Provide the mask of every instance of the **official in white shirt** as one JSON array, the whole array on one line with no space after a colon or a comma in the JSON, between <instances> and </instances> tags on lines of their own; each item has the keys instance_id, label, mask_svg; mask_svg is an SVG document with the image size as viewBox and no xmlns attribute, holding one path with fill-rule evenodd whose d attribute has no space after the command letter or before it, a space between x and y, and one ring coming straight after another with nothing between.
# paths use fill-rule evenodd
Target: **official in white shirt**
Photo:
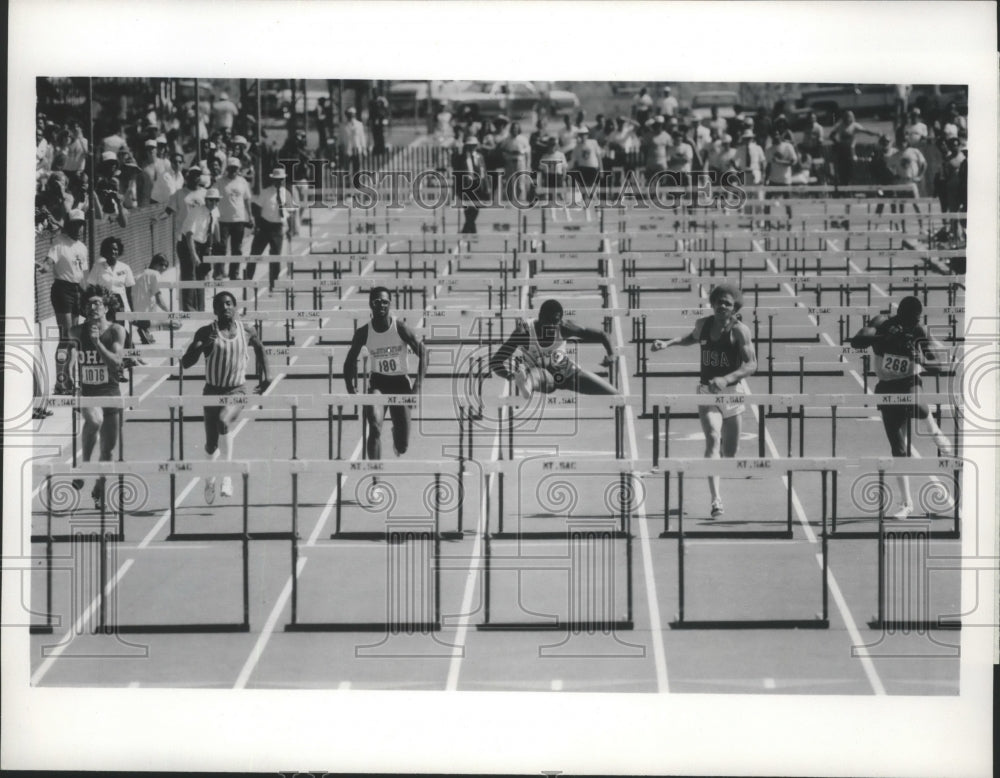
<instances>
[{"instance_id":1,"label":"official in white shirt","mask_svg":"<svg viewBox=\"0 0 1000 778\"><path fill-rule=\"evenodd\" d=\"M294 196L284 185L286 174L284 168L275 168L270 175L270 185L264 188L254 199L252 203L255 230L250 252L251 256L263 255L265 248L269 248L269 254L280 255L282 251L283 238L291 215L297 206ZM280 263L271 261L269 281L272 287L280 272ZM247 263L245 277L251 280L254 276L256 263Z\"/></svg>"}]
</instances>

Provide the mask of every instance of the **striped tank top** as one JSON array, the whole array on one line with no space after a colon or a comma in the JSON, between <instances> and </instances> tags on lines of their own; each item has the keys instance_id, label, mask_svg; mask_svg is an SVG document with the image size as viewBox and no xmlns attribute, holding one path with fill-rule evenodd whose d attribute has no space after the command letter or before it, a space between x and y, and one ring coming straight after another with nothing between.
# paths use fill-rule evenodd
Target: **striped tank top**
<instances>
[{"instance_id":1,"label":"striped tank top","mask_svg":"<svg viewBox=\"0 0 1000 778\"><path fill-rule=\"evenodd\" d=\"M236 333L234 337L228 337L224 332L219 330L217 322L213 322L212 326L218 334L212 352L206 357L206 383L217 388L232 388L243 385L246 380L246 370L249 358L246 332L242 322L236 321Z\"/></svg>"}]
</instances>

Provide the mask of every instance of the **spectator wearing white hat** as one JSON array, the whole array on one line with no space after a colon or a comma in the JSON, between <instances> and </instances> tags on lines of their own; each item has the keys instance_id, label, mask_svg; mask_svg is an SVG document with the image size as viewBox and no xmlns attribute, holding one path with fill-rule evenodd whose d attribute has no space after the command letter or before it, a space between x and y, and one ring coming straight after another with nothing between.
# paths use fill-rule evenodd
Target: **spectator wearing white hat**
<instances>
[{"instance_id":1,"label":"spectator wearing white hat","mask_svg":"<svg viewBox=\"0 0 1000 778\"><path fill-rule=\"evenodd\" d=\"M766 183L771 186L791 186L793 169L799 160L797 150L791 141L787 139L779 129L775 128L771 135L771 144L765 153L766 173Z\"/></svg>"},{"instance_id":2,"label":"spectator wearing white hat","mask_svg":"<svg viewBox=\"0 0 1000 778\"><path fill-rule=\"evenodd\" d=\"M714 171L720 174L738 169L736 163L737 150L732 145L732 137L727 133L725 133L713 143L708 156L708 167L710 171Z\"/></svg>"},{"instance_id":3,"label":"spectator wearing white hat","mask_svg":"<svg viewBox=\"0 0 1000 778\"><path fill-rule=\"evenodd\" d=\"M162 162L157 153L157 142L154 138L145 141L140 173L137 183L138 206L143 207L152 203L152 193L163 170Z\"/></svg>"},{"instance_id":4,"label":"spectator wearing white hat","mask_svg":"<svg viewBox=\"0 0 1000 778\"><path fill-rule=\"evenodd\" d=\"M240 159L231 156L227 161L225 174L215 183L220 195L219 209L220 219L220 247L223 253L233 256L241 256L245 230L251 223L252 192L249 184L240 173ZM237 280L239 276L239 264L234 262L229 265L229 280ZM215 279L224 278L224 265L218 262L214 269Z\"/></svg>"},{"instance_id":5,"label":"spectator wearing white hat","mask_svg":"<svg viewBox=\"0 0 1000 778\"><path fill-rule=\"evenodd\" d=\"M480 143L475 135L469 134L464 138L462 150L454 154L451 161L456 201L463 209L464 219L460 234L477 234L476 222L480 207L491 202L492 183L488 173L485 158L479 150Z\"/></svg>"},{"instance_id":6,"label":"spectator wearing white hat","mask_svg":"<svg viewBox=\"0 0 1000 778\"><path fill-rule=\"evenodd\" d=\"M601 151L597 142L589 136L589 130L585 125L577 129L577 142L571 153L569 161L569 176L579 185L591 187L597 182L601 165Z\"/></svg>"},{"instance_id":7,"label":"spectator wearing white hat","mask_svg":"<svg viewBox=\"0 0 1000 778\"><path fill-rule=\"evenodd\" d=\"M70 123L70 140L66 150L66 156L63 169L68 175L77 175L86 168L87 160L89 153L89 145L80 122L75 120Z\"/></svg>"},{"instance_id":8,"label":"spectator wearing white hat","mask_svg":"<svg viewBox=\"0 0 1000 778\"><path fill-rule=\"evenodd\" d=\"M908 120L903 129L903 137L907 138L911 146L918 146L923 143L928 139L929 135L928 126L921 120L921 112L918 107L914 107L909 110Z\"/></svg>"},{"instance_id":9,"label":"spectator wearing white hat","mask_svg":"<svg viewBox=\"0 0 1000 778\"><path fill-rule=\"evenodd\" d=\"M833 143L834 167L838 185L847 186L853 182L856 157L855 146L858 135L863 134L878 138L878 133L867 129L855 121L854 113L848 110L843 113L840 120L830 133L830 138ZM926 137L926 126L924 128Z\"/></svg>"},{"instance_id":10,"label":"spectator wearing white hat","mask_svg":"<svg viewBox=\"0 0 1000 778\"><path fill-rule=\"evenodd\" d=\"M180 281L195 280L195 270L198 263L197 255L191 253L189 245L185 237L184 227L190 210L198 205L203 205L205 191L200 184L202 172L199 166L191 166L185 171L183 187L172 194L169 199L163 217L173 216L176 245L176 252L180 269ZM191 293L195 290L181 290L181 307L183 311L202 310L194 307L196 297Z\"/></svg>"},{"instance_id":11,"label":"spectator wearing white hat","mask_svg":"<svg viewBox=\"0 0 1000 778\"><path fill-rule=\"evenodd\" d=\"M70 384L66 366L66 342L69 336L70 328L76 324L81 314L81 292L88 271L89 255L87 248L80 239L86 220L85 214L79 210L71 210L61 231L54 237L50 248L38 269L41 274L51 269L53 276L50 298L53 307L61 341L56 353L56 372L57 380L55 390L57 394L67 393Z\"/></svg>"},{"instance_id":12,"label":"spectator wearing white hat","mask_svg":"<svg viewBox=\"0 0 1000 778\"><path fill-rule=\"evenodd\" d=\"M688 136L684 125L675 119L668 120L671 131L673 142L668 155L667 169L682 186L687 186L696 160L700 163L695 148L695 144Z\"/></svg>"},{"instance_id":13,"label":"spectator wearing white hat","mask_svg":"<svg viewBox=\"0 0 1000 778\"><path fill-rule=\"evenodd\" d=\"M269 183L251 202L252 220L255 230L250 251L251 256L263 255L265 248L273 255L281 255L284 235L289 225L290 219L298 205L292 192L285 187L286 174L284 168L276 168L270 172ZM270 262L269 279L272 288L280 272L280 263ZM256 267L255 263L247 263L245 271L246 279L253 279Z\"/></svg>"},{"instance_id":14,"label":"spectator wearing white hat","mask_svg":"<svg viewBox=\"0 0 1000 778\"><path fill-rule=\"evenodd\" d=\"M670 151L674 143L673 138L666 128L664 116L660 115L647 121L642 130L641 143L644 159L646 180L650 181L659 173L666 170Z\"/></svg>"},{"instance_id":15,"label":"spectator wearing white hat","mask_svg":"<svg viewBox=\"0 0 1000 778\"><path fill-rule=\"evenodd\" d=\"M240 162L240 175L246 180L253 191L255 178L255 162L249 151L250 145L246 138L242 135L233 135L229 144L229 157L237 158Z\"/></svg>"},{"instance_id":16,"label":"spectator wearing white hat","mask_svg":"<svg viewBox=\"0 0 1000 778\"><path fill-rule=\"evenodd\" d=\"M163 161L166 163L161 173L157 176L150 197L152 203L165 204L169 202L171 195L183 187L184 179L184 155L179 152L174 152Z\"/></svg>"},{"instance_id":17,"label":"spectator wearing white hat","mask_svg":"<svg viewBox=\"0 0 1000 778\"><path fill-rule=\"evenodd\" d=\"M121 225L125 226L126 215L121 198L120 186L121 182L120 165L118 155L110 151L102 152L94 187L95 199L94 197L95 215L100 219L106 217L116 217Z\"/></svg>"},{"instance_id":18,"label":"spectator wearing white hat","mask_svg":"<svg viewBox=\"0 0 1000 778\"><path fill-rule=\"evenodd\" d=\"M364 124L357 117L357 110L352 106L345 109L346 118L344 124L340 129L339 140L342 161L346 169L350 170L352 185L357 186L356 178L360 168L361 157L367 152L367 142Z\"/></svg>"},{"instance_id":19,"label":"spectator wearing white hat","mask_svg":"<svg viewBox=\"0 0 1000 778\"><path fill-rule=\"evenodd\" d=\"M763 182L766 159L763 151L757 143L754 130L747 128L740 137L740 144L736 154L735 161L736 167L746 175L746 182L757 186Z\"/></svg>"},{"instance_id":20,"label":"spectator wearing white hat","mask_svg":"<svg viewBox=\"0 0 1000 778\"><path fill-rule=\"evenodd\" d=\"M239 113L239 107L229 99L227 92L220 92L218 97L211 106L212 122L213 129L231 132L234 124L234 120Z\"/></svg>"},{"instance_id":21,"label":"spectator wearing white hat","mask_svg":"<svg viewBox=\"0 0 1000 778\"><path fill-rule=\"evenodd\" d=\"M888 156L887 163L890 170L894 175L897 182L913 185L913 194L915 198L919 197L919 187L927 171L927 162L922 152L911 144L904 134L900 150Z\"/></svg>"},{"instance_id":22,"label":"spectator wearing white hat","mask_svg":"<svg viewBox=\"0 0 1000 778\"><path fill-rule=\"evenodd\" d=\"M117 155L124 150L128 150L127 142L125 138L126 132L125 126L121 123L117 123L113 127L108 135L102 138L100 150L102 153L111 152Z\"/></svg>"},{"instance_id":23,"label":"spectator wearing white hat","mask_svg":"<svg viewBox=\"0 0 1000 778\"><path fill-rule=\"evenodd\" d=\"M672 117L677 115L679 108L679 103L676 97L672 95L672 90L670 86L664 86L662 89L662 95L659 106L661 115L668 117Z\"/></svg>"},{"instance_id":24,"label":"spectator wearing white hat","mask_svg":"<svg viewBox=\"0 0 1000 778\"><path fill-rule=\"evenodd\" d=\"M220 197L218 189L211 188L204 192L203 198L193 199L189 206L188 211L181 229L186 249L187 260L192 268L195 280L203 280L211 273L211 267L208 258L213 255L215 246L219 243L219 215L218 204ZM204 288L185 290L190 293L187 310L203 311L205 302Z\"/></svg>"},{"instance_id":25,"label":"spectator wearing white hat","mask_svg":"<svg viewBox=\"0 0 1000 778\"><path fill-rule=\"evenodd\" d=\"M576 144L576 134L572 124L572 120L568 113L562 116L563 122L563 126L559 131L557 136L560 149L568 158Z\"/></svg>"},{"instance_id":26,"label":"spectator wearing white hat","mask_svg":"<svg viewBox=\"0 0 1000 778\"><path fill-rule=\"evenodd\" d=\"M510 199L516 197L518 202L525 202L530 181L531 149L529 142L521 133L520 125L516 122L511 125L509 136L500 144L499 149L503 155L505 182L505 194Z\"/></svg>"},{"instance_id":27,"label":"spectator wearing white hat","mask_svg":"<svg viewBox=\"0 0 1000 778\"><path fill-rule=\"evenodd\" d=\"M653 98L649 95L647 87L642 87L633 99L632 108L632 118L638 123L643 126L651 117L653 106Z\"/></svg>"}]
</instances>

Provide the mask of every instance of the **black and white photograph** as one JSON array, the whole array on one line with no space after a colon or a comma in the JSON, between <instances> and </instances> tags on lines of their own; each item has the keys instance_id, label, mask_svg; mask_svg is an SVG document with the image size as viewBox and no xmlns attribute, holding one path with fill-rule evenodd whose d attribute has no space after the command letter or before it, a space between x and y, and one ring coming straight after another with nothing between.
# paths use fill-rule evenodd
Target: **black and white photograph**
<instances>
[{"instance_id":1,"label":"black and white photograph","mask_svg":"<svg viewBox=\"0 0 1000 778\"><path fill-rule=\"evenodd\" d=\"M5 341L3 679L5 768L183 770L984 776L991 772L992 671L997 659L997 83L995 9L989 4L438 4L264 3L235 7L178 1L136 7L100 2L11 4Z\"/></svg>"}]
</instances>

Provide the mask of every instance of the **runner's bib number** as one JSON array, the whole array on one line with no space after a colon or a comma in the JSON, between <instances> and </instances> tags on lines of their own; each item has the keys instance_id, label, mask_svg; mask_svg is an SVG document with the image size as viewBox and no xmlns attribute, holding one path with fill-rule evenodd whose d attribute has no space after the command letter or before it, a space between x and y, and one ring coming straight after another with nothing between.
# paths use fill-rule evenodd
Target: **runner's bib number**
<instances>
[{"instance_id":1,"label":"runner's bib number","mask_svg":"<svg viewBox=\"0 0 1000 778\"><path fill-rule=\"evenodd\" d=\"M97 385L109 383L109 375L107 365L85 365L81 367L81 383L88 385Z\"/></svg>"},{"instance_id":2,"label":"runner's bib number","mask_svg":"<svg viewBox=\"0 0 1000 778\"><path fill-rule=\"evenodd\" d=\"M383 374L393 374L397 372L398 368L398 364L396 359L392 358L393 359L381 359L377 361L377 368L376 372Z\"/></svg>"},{"instance_id":3,"label":"runner's bib number","mask_svg":"<svg viewBox=\"0 0 1000 778\"><path fill-rule=\"evenodd\" d=\"M882 367L884 373L893 376L906 377L911 375L911 359L904 357L889 355L884 357Z\"/></svg>"}]
</instances>

